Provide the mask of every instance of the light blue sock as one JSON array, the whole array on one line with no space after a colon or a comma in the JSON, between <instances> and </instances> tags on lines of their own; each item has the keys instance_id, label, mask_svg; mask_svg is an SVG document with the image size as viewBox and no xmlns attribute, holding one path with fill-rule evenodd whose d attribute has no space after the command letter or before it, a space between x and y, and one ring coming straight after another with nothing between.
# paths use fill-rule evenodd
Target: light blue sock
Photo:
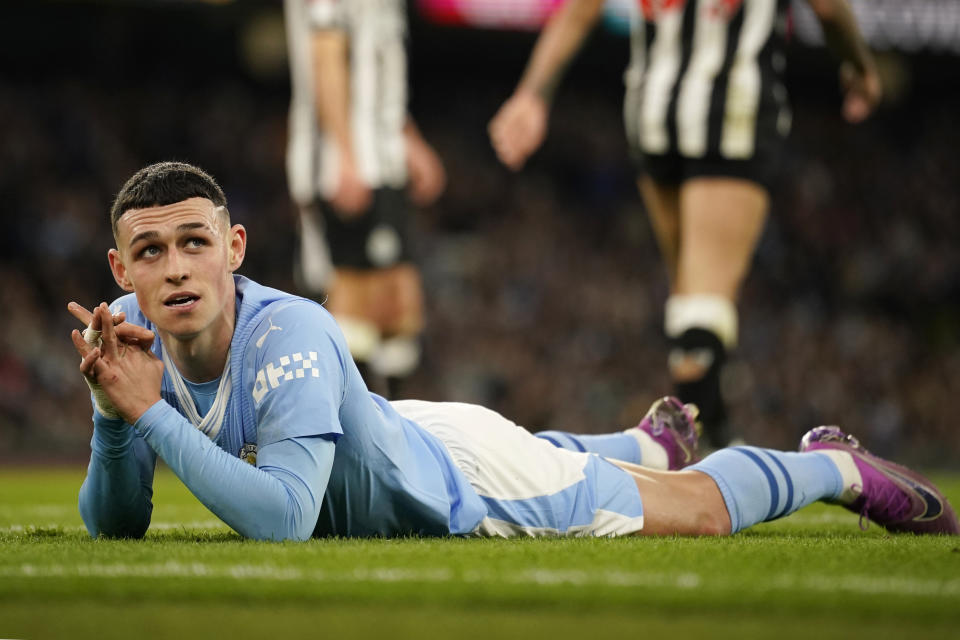
<instances>
[{"instance_id":1,"label":"light blue sock","mask_svg":"<svg viewBox=\"0 0 960 640\"><path fill-rule=\"evenodd\" d=\"M711 477L719 487L729 513L734 533L758 523L783 517L817 500L838 498L844 487L840 471L829 457L815 453L796 453L742 446L717 451L698 463L687 468L705 473Z\"/></svg>"},{"instance_id":2,"label":"light blue sock","mask_svg":"<svg viewBox=\"0 0 960 640\"><path fill-rule=\"evenodd\" d=\"M533 434L550 442L557 447L574 451L595 453L602 456L636 464L642 464L642 457L639 443L635 437L626 433L619 433L595 435L574 434L560 431L543 431Z\"/></svg>"}]
</instances>

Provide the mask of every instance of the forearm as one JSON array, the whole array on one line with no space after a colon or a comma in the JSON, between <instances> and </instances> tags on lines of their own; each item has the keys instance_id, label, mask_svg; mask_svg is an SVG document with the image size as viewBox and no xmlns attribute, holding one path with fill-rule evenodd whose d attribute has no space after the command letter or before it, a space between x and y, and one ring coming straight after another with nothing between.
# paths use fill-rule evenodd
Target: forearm
<instances>
[{"instance_id":1,"label":"forearm","mask_svg":"<svg viewBox=\"0 0 960 640\"><path fill-rule=\"evenodd\" d=\"M258 455L260 467L255 467L223 451L167 404L158 401L133 425L149 444L200 501L230 527L245 537L275 540L291 539L304 540L310 537L315 526L333 460L333 442L324 442L312 451L304 451L294 440L269 445L278 455L262 447ZM297 457L300 463L296 472L269 463L281 457Z\"/></svg>"},{"instance_id":2,"label":"forearm","mask_svg":"<svg viewBox=\"0 0 960 640\"><path fill-rule=\"evenodd\" d=\"M564 71L581 46L596 22L603 4L603 0L568 0L549 20L536 44L530 60L517 89L532 91L541 96L548 104L551 100Z\"/></svg>"},{"instance_id":3,"label":"forearm","mask_svg":"<svg viewBox=\"0 0 960 640\"><path fill-rule=\"evenodd\" d=\"M152 485L154 458L142 440L136 437L136 433L121 420L112 420L96 415L94 433L91 443L91 457L86 478L80 490L79 499L79 511L90 535L96 537L102 535L110 537L143 537L149 525L152 512Z\"/></svg>"},{"instance_id":4,"label":"forearm","mask_svg":"<svg viewBox=\"0 0 960 640\"><path fill-rule=\"evenodd\" d=\"M314 94L319 128L335 140L342 153L350 154L352 149L350 122L350 86L347 36L343 32L331 29L318 31L313 34L311 42L314 65Z\"/></svg>"},{"instance_id":5,"label":"forearm","mask_svg":"<svg viewBox=\"0 0 960 640\"><path fill-rule=\"evenodd\" d=\"M862 73L874 67L873 57L863 38L849 4L846 0L811 0L810 4L817 16L823 30L826 43L830 50L842 60L853 65L858 72Z\"/></svg>"}]
</instances>

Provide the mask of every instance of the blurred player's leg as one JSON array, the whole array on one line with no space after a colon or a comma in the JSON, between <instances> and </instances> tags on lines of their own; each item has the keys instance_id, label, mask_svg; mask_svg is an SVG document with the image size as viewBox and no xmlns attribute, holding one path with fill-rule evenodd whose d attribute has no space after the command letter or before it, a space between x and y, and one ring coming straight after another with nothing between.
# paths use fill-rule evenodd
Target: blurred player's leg
<instances>
[{"instance_id":1,"label":"blurred player's leg","mask_svg":"<svg viewBox=\"0 0 960 640\"><path fill-rule=\"evenodd\" d=\"M728 352L736 346L738 321L735 303L737 293L749 267L767 213L768 195L764 188L748 180L708 177L687 179L680 188L659 184L648 177L642 177L639 186L671 278L671 294L665 308L665 329L672 346L669 359L669 369L676 393L683 401L698 405L707 443L714 447L726 446L730 438L720 384L721 371Z\"/></svg>"},{"instance_id":2,"label":"blurred player's leg","mask_svg":"<svg viewBox=\"0 0 960 640\"><path fill-rule=\"evenodd\" d=\"M327 307L341 325L353 356L370 387L395 398L401 393L402 382L416 369L420 360L420 333L423 327L423 296L419 272L413 264L402 263L383 269L337 268L331 285ZM387 389L378 389L385 384Z\"/></svg>"},{"instance_id":3,"label":"blurred player's leg","mask_svg":"<svg viewBox=\"0 0 960 640\"><path fill-rule=\"evenodd\" d=\"M360 215L344 219L326 202L320 201L316 208L323 217L317 224L310 220L301 225L300 281L306 293L324 304L340 325L352 355L368 387L384 396L397 397L400 383L416 369L420 360L420 335L424 322L422 283L418 269L413 263L409 245L409 205L404 192L393 189L377 189L371 207ZM308 267L320 260L308 252L330 253L327 261L332 264L327 278L308 278ZM312 240L307 235L314 229L320 229L322 241Z\"/></svg>"},{"instance_id":4,"label":"blurred player's leg","mask_svg":"<svg viewBox=\"0 0 960 640\"><path fill-rule=\"evenodd\" d=\"M323 228L323 220L316 206L299 206L299 242L296 249L294 264L294 277L298 290L322 303L333 276L333 268Z\"/></svg>"},{"instance_id":5,"label":"blurred player's leg","mask_svg":"<svg viewBox=\"0 0 960 640\"><path fill-rule=\"evenodd\" d=\"M738 291L748 271L769 207L767 190L753 182L744 179L705 177L687 180L681 188L680 250L676 286L667 307L666 328L675 345L670 360L670 368L680 398L699 405L707 439L715 448L728 445L730 438L720 384L720 376L727 354L736 346L738 317L736 306Z\"/></svg>"},{"instance_id":6,"label":"blurred player's leg","mask_svg":"<svg viewBox=\"0 0 960 640\"><path fill-rule=\"evenodd\" d=\"M680 246L680 191L678 186L658 183L645 174L637 182L639 191L644 202L667 273L671 290L675 287Z\"/></svg>"},{"instance_id":7,"label":"blurred player's leg","mask_svg":"<svg viewBox=\"0 0 960 640\"><path fill-rule=\"evenodd\" d=\"M576 451L595 453L602 456L655 469L668 470L679 470L697 461L697 449L698 435L696 421L698 409L692 405L684 405L675 397L665 397L655 401L643 419L635 426L618 433L588 435L549 430L534 434L560 448Z\"/></svg>"}]
</instances>

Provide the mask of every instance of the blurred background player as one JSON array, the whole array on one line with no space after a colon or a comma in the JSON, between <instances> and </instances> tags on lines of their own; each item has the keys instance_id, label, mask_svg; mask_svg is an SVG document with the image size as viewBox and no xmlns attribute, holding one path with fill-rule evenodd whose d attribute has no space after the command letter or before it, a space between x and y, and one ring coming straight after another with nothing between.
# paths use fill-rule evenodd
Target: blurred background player
<instances>
[{"instance_id":1,"label":"blurred background player","mask_svg":"<svg viewBox=\"0 0 960 640\"><path fill-rule=\"evenodd\" d=\"M397 384L415 370L421 357L419 337L424 325L422 284L410 247L410 203L422 207L437 200L446 182L444 167L434 150L425 142L407 112L406 7L402 0L285 0L285 15L292 79L287 171L291 194L300 211L300 242L294 271L303 293L323 302L344 331L351 352L368 384L375 388L385 379L389 395L396 395Z\"/></svg>"},{"instance_id":2,"label":"blurred background player","mask_svg":"<svg viewBox=\"0 0 960 640\"><path fill-rule=\"evenodd\" d=\"M632 21L631 61L627 70L624 113L627 136L639 170L638 186L665 262L671 290L665 306L664 327L671 346L667 365L678 397L699 406L708 444L723 447L731 440L721 389L721 369L738 336L737 297L765 222L781 144L789 130L791 118L783 85L787 0L641 0ZM562 72L596 22L604 0L569 0L546 24L519 85L488 126L497 156L510 168L518 171L545 138L551 101ZM842 113L852 123L865 119L879 100L881 89L873 58L864 43L846 0L809 0L831 48L843 60L842 75L846 95Z\"/></svg>"}]
</instances>

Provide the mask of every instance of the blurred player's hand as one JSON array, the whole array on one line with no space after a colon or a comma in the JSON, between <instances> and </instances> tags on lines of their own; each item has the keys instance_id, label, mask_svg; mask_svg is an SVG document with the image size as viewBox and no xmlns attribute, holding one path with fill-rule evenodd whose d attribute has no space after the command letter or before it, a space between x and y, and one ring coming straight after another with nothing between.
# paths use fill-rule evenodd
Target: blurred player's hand
<instances>
[{"instance_id":1,"label":"blurred player's hand","mask_svg":"<svg viewBox=\"0 0 960 640\"><path fill-rule=\"evenodd\" d=\"M93 311L89 327L99 325L102 329L100 346L88 340L77 330L72 331L71 337L75 347L82 358L80 368L84 376L93 381L104 394L113 418L119 416L129 424L133 424L141 415L161 398L160 391L163 369L163 364L149 349L152 339L148 342L139 340L135 345L122 340L106 304L102 303Z\"/></svg>"},{"instance_id":2,"label":"blurred player's hand","mask_svg":"<svg viewBox=\"0 0 960 640\"><path fill-rule=\"evenodd\" d=\"M840 68L842 86L845 94L843 109L844 118L850 123L859 123L866 119L873 111L879 102L882 94L882 88L879 76L876 70L872 67L863 72L858 72L850 63L844 63Z\"/></svg>"},{"instance_id":3,"label":"blurred player's hand","mask_svg":"<svg viewBox=\"0 0 960 640\"><path fill-rule=\"evenodd\" d=\"M542 97L532 91L520 88L501 107L488 126L488 130L492 144L500 161L512 170L517 171L521 169L531 154L539 148L545 138L548 122L549 107Z\"/></svg>"},{"instance_id":4,"label":"blurred player's hand","mask_svg":"<svg viewBox=\"0 0 960 640\"><path fill-rule=\"evenodd\" d=\"M427 206L435 202L444 191L446 184L446 173L441 159L432 147L418 134L409 132L409 127L406 137L406 157L409 180L409 191L411 199L416 206Z\"/></svg>"},{"instance_id":5,"label":"blurred player's hand","mask_svg":"<svg viewBox=\"0 0 960 640\"><path fill-rule=\"evenodd\" d=\"M338 186L329 202L339 216L344 219L354 218L364 214L372 204L372 192L369 186L361 177L352 159L342 153L339 169Z\"/></svg>"}]
</instances>

